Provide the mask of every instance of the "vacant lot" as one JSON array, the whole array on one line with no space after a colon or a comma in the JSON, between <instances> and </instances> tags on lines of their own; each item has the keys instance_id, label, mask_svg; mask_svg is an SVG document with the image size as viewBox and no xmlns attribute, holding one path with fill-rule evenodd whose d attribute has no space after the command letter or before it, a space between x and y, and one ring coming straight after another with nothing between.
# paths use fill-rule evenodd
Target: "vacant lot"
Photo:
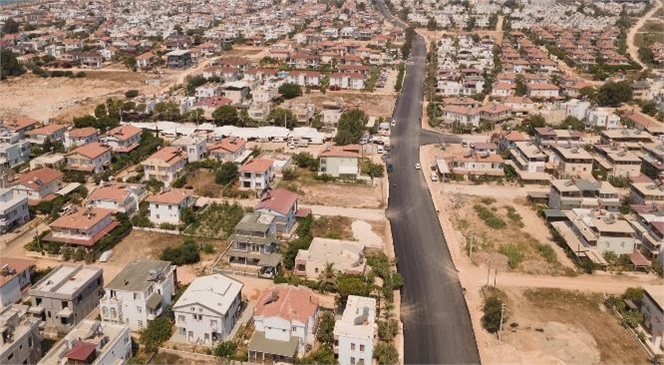
<instances>
[{"instance_id":1,"label":"vacant lot","mask_svg":"<svg viewBox=\"0 0 664 365\"><path fill-rule=\"evenodd\" d=\"M492 267L536 274L573 275L571 265L560 248L550 238L549 233L543 222L536 216L535 212L525 205L518 199L514 200L486 197L476 197L457 194L449 195L450 209L454 212L452 222L465 239L464 251L468 253L472 241L473 260L477 263L486 263Z\"/></svg>"},{"instance_id":2,"label":"vacant lot","mask_svg":"<svg viewBox=\"0 0 664 365\"><path fill-rule=\"evenodd\" d=\"M506 292L507 296L507 319L502 343L493 337L489 342L484 344L491 355L497 356L492 362L508 363L569 364L647 364L646 356L632 337L604 307L600 295L553 289L511 289Z\"/></svg>"},{"instance_id":3,"label":"vacant lot","mask_svg":"<svg viewBox=\"0 0 664 365\"><path fill-rule=\"evenodd\" d=\"M44 120L50 118L64 122L71 122L72 116L79 116L93 111L95 106L109 97L124 97L124 92L130 89L137 89L151 95L159 89L146 86L144 82L148 77L144 74L127 72L112 72L86 71L87 77L75 79L63 78L40 78L28 73L23 77L7 80L0 85L0 111L0 116L8 116L27 115L39 120Z\"/></svg>"},{"instance_id":4,"label":"vacant lot","mask_svg":"<svg viewBox=\"0 0 664 365\"><path fill-rule=\"evenodd\" d=\"M168 353L162 351L157 354L150 362L150 364L161 364L184 365L220 365L225 363L223 360L210 357L209 360L200 359L189 356L183 357L179 355Z\"/></svg>"},{"instance_id":5,"label":"vacant lot","mask_svg":"<svg viewBox=\"0 0 664 365\"><path fill-rule=\"evenodd\" d=\"M221 186L215 183L215 175L214 171L203 169L199 169L194 171L188 176L186 186L193 188L196 195L208 197L213 198L217 198L221 197Z\"/></svg>"},{"instance_id":6,"label":"vacant lot","mask_svg":"<svg viewBox=\"0 0 664 365\"><path fill-rule=\"evenodd\" d=\"M396 97L387 95L375 95L370 93L350 92L341 91L341 92L328 91L326 94L314 93L306 94L293 100L294 103L304 103L308 102L314 104L319 110L322 106L323 102L329 102L331 101L345 104L349 108L358 108L364 111L371 116L377 116L390 117L394 108Z\"/></svg>"},{"instance_id":7,"label":"vacant lot","mask_svg":"<svg viewBox=\"0 0 664 365\"><path fill-rule=\"evenodd\" d=\"M318 237L348 240L354 240L354 235L352 229L352 224L353 220L347 217L337 216L332 216L330 217L319 217L314 223L312 227L311 233L313 237Z\"/></svg>"}]
</instances>

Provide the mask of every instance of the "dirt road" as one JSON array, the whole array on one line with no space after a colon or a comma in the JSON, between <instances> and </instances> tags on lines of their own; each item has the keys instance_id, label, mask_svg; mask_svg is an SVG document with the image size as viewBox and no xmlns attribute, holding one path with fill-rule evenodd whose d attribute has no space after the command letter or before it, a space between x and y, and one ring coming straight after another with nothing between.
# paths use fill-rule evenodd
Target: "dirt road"
<instances>
[{"instance_id":1,"label":"dirt road","mask_svg":"<svg viewBox=\"0 0 664 365\"><path fill-rule=\"evenodd\" d=\"M641 61L638 56L638 48L635 43L635 36L639 29L643 27L643 26L663 5L661 0L659 0L651 10L642 17L640 17L636 24L630 28L627 37L627 48L631 58L644 68L649 67Z\"/></svg>"}]
</instances>

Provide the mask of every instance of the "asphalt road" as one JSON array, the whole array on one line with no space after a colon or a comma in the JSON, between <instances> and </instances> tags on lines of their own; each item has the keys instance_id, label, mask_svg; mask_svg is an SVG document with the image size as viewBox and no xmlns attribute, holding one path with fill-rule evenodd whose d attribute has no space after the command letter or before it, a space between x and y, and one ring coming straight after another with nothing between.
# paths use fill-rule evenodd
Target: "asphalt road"
<instances>
[{"instance_id":1,"label":"asphalt road","mask_svg":"<svg viewBox=\"0 0 664 365\"><path fill-rule=\"evenodd\" d=\"M405 364L478 364L480 360L467 306L464 299L457 273L454 267L424 178L429 174L415 170L414 164L419 161L419 147L423 144L446 142L459 142L456 136L445 136L422 130L420 121L424 87L426 50L423 38L418 35L414 40L410 58L407 63L406 76L402 93L397 102L393 118L398 122L391 136L391 162L394 168L389 175L390 187L387 215L390 220L399 270L405 280L402 292L402 319L404 324ZM375 3L388 18L381 0Z\"/></svg>"}]
</instances>

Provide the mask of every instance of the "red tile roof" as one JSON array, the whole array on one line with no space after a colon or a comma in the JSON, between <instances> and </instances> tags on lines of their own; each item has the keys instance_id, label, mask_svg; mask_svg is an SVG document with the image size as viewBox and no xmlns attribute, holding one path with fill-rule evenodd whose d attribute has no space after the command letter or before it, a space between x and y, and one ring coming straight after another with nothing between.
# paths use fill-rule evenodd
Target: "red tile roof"
<instances>
[{"instance_id":1,"label":"red tile roof","mask_svg":"<svg viewBox=\"0 0 664 365\"><path fill-rule=\"evenodd\" d=\"M178 147L169 146L162 148L150 156L146 161L153 160L153 159L163 161L172 166L183 160L187 159L187 153Z\"/></svg>"},{"instance_id":2,"label":"red tile roof","mask_svg":"<svg viewBox=\"0 0 664 365\"><path fill-rule=\"evenodd\" d=\"M285 284L280 284L263 290L258 300L254 313L255 316L270 317L281 317L289 321L295 320L304 323L315 314L318 308L319 301L314 292L303 286L292 286ZM269 302L269 299L276 293L276 299Z\"/></svg>"},{"instance_id":3,"label":"red tile roof","mask_svg":"<svg viewBox=\"0 0 664 365\"><path fill-rule=\"evenodd\" d=\"M58 124L52 124L39 128L37 128L26 132L26 135L51 135L66 128L65 126Z\"/></svg>"},{"instance_id":4,"label":"red tile roof","mask_svg":"<svg viewBox=\"0 0 664 365\"><path fill-rule=\"evenodd\" d=\"M246 142L245 140L238 138L231 137L227 137L216 143L209 146L209 150L212 151L219 150L219 149L227 151L233 153L245 146Z\"/></svg>"},{"instance_id":5,"label":"red tile roof","mask_svg":"<svg viewBox=\"0 0 664 365\"><path fill-rule=\"evenodd\" d=\"M69 136L73 138L82 138L90 136L98 133L98 130L92 127L86 127L84 128L79 128L71 129L69 132Z\"/></svg>"},{"instance_id":6,"label":"red tile roof","mask_svg":"<svg viewBox=\"0 0 664 365\"><path fill-rule=\"evenodd\" d=\"M8 119L3 122L4 126L11 130L20 130L37 124L40 122L35 119L25 116L14 119Z\"/></svg>"},{"instance_id":7,"label":"red tile roof","mask_svg":"<svg viewBox=\"0 0 664 365\"><path fill-rule=\"evenodd\" d=\"M97 142L93 142L79 147L68 154L69 155L79 154L86 157L90 159L94 159L106 153L111 151L110 146Z\"/></svg>"},{"instance_id":8,"label":"red tile roof","mask_svg":"<svg viewBox=\"0 0 664 365\"><path fill-rule=\"evenodd\" d=\"M127 140L143 132L140 128L130 125L124 125L115 128L109 131L108 135L116 138L121 141Z\"/></svg>"},{"instance_id":9,"label":"red tile roof","mask_svg":"<svg viewBox=\"0 0 664 365\"><path fill-rule=\"evenodd\" d=\"M56 170L49 168L45 167L38 169L34 170L27 173L18 178L14 184L16 185L20 184L37 191L41 190L45 186L53 182L62 178L63 174Z\"/></svg>"},{"instance_id":10,"label":"red tile roof","mask_svg":"<svg viewBox=\"0 0 664 365\"><path fill-rule=\"evenodd\" d=\"M268 170L273 165L273 160L265 159L253 159L244 165L240 167L239 172L252 172L254 173L259 172L264 172Z\"/></svg>"},{"instance_id":11,"label":"red tile roof","mask_svg":"<svg viewBox=\"0 0 664 365\"><path fill-rule=\"evenodd\" d=\"M90 214L88 214L88 210L80 207L76 212L60 217L49 225L51 228L72 229L87 230L89 229L111 215L111 211L106 209L98 208L94 208L90 209Z\"/></svg>"},{"instance_id":12,"label":"red tile roof","mask_svg":"<svg viewBox=\"0 0 664 365\"><path fill-rule=\"evenodd\" d=\"M147 199L147 201L152 203L169 204L179 204L189 197L193 196L193 190L185 189L171 189L152 196Z\"/></svg>"},{"instance_id":13,"label":"red tile roof","mask_svg":"<svg viewBox=\"0 0 664 365\"><path fill-rule=\"evenodd\" d=\"M9 269L14 269L14 274L8 274L0 273L0 287L4 286L8 282L12 280L15 277L31 267L35 266L36 260L29 260L25 259L4 257L0 257L0 267L7 265Z\"/></svg>"},{"instance_id":14,"label":"red tile roof","mask_svg":"<svg viewBox=\"0 0 664 365\"><path fill-rule=\"evenodd\" d=\"M96 345L94 344L83 341L79 341L64 355L68 360L80 362L85 362L96 350Z\"/></svg>"},{"instance_id":15,"label":"red tile roof","mask_svg":"<svg viewBox=\"0 0 664 365\"><path fill-rule=\"evenodd\" d=\"M94 189L87 199L90 200L100 200L123 201L128 196L130 192L130 188L126 185L122 184L109 184L101 186Z\"/></svg>"},{"instance_id":16,"label":"red tile roof","mask_svg":"<svg viewBox=\"0 0 664 365\"><path fill-rule=\"evenodd\" d=\"M267 209L275 211L281 214L286 215L293 208L297 201L298 195L286 189L279 188L268 192L264 195L259 203L255 206L255 210L263 209Z\"/></svg>"}]
</instances>

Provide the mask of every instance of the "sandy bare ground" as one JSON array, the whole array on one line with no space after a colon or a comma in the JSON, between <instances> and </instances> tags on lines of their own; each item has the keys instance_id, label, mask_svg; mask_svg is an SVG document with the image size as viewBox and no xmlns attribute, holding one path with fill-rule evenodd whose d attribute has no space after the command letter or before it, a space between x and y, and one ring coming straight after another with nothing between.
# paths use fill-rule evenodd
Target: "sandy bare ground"
<instances>
[{"instance_id":1,"label":"sandy bare ground","mask_svg":"<svg viewBox=\"0 0 664 365\"><path fill-rule=\"evenodd\" d=\"M638 20L629 30L627 37L627 48L631 58L644 68L648 67L639 59L638 54L638 47L635 42L635 38L636 34L641 27L645 24L647 20L651 19L656 12L663 6L662 1L655 1L655 6L646 14L638 19Z\"/></svg>"},{"instance_id":2,"label":"sandy bare ground","mask_svg":"<svg viewBox=\"0 0 664 365\"><path fill-rule=\"evenodd\" d=\"M396 95L378 95L368 92L336 91L329 91L324 94L317 92L313 92L291 100L292 103L313 103L318 109L322 109L322 102L329 101L339 102L345 104L347 108L358 108L364 111L369 115L378 117L380 116L387 117L391 116L395 105Z\"/></svg>"}]
</instances>

